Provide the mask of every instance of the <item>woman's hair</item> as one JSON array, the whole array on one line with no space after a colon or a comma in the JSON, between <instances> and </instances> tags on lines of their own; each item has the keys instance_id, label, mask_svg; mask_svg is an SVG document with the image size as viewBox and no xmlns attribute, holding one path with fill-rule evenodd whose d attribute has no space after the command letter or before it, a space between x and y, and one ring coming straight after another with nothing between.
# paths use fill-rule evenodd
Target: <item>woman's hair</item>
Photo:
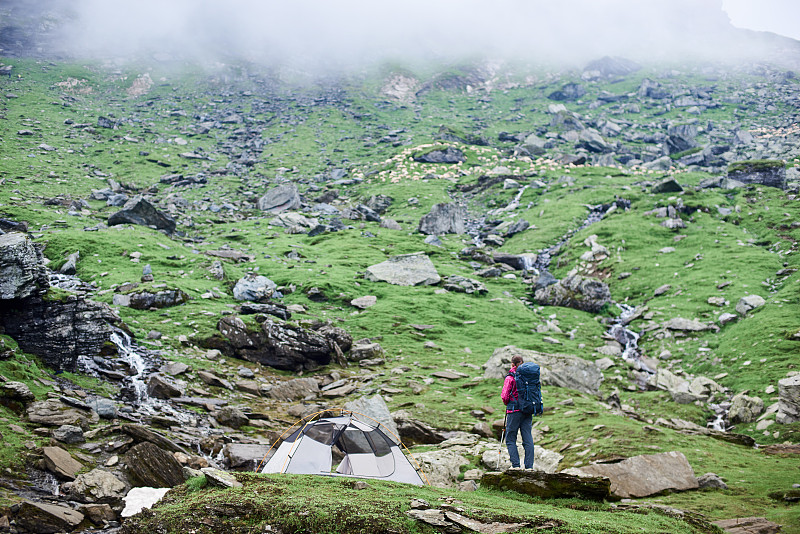
<instances>
[{"instance_id":1,"label":"woman's hair","mask_svg":"<svg viewBox=\"0 0 800 534\"><path fill-rule=\"evenodd\" d=\"M512 357L511 362L513 366L517 367L522 364L524 360L523 360L522 356L518 355L516 355Z\"/></svg>"}]
</instances>

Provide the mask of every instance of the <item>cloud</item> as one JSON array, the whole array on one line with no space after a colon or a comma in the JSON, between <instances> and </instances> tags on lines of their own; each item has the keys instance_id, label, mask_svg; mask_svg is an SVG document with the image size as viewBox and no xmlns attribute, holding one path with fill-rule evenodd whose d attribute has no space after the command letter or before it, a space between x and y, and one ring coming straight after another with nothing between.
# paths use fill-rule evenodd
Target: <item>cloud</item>
<instances>
[{"instance_id":1,"label":"cloud","mask_svg":"<svg viewBox=\"0 0 800 534\"><path fill-rule=\"evenodd\" d=\"M637 60L721 57L746 51L722 8L722 0L677 0L653 2L642 0L493 0L405 0L401 3L377 2L373 0L301 0L290 2L267 0L72 0L73 21L66 28L64 46L77 55L121 56L158 54L205 59L234 57L338 68L387 59L424 60L453 60L465 57L483 56L538 61L581 61L607 55L621 55Z\"/></svg>"}]
</instances>

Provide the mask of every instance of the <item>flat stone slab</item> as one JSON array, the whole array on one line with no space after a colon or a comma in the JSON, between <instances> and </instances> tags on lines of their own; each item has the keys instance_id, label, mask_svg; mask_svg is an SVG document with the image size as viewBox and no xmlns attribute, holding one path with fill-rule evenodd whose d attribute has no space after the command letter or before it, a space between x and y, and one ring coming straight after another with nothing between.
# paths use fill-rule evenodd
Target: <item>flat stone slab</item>
<instances>
[{"instance_id":1,"label":"flat stone slab","mask_svg":"<svg viewBox=\"0 0 800 534\"><path fill-rule=\"evenodd\" d=\"M442 280L429 257L422 252L395 256L384 262L368 267L365 276L367 280L375 282L385 282L395 285L407 286L426 285L436 285Z\"/></svg>"},{"instance_id":2,"label":"flat stone slab","mask_svg":"<svg viewBox=\"0 0 800 534\"><path fill-rule=\"evenodd\" d=\"M681 452L673 451L659 454L635 456L617 463L605 464L594 464L570 470L577 474L598 477L608 477L611 482L611 493L617 497L626 498L644 497L660 493L666 490L682 491L699 488L698 483L693 471L686 458Z\"/></svg>"},{"instance_id":3,"label":"flat stone slab","mask_svg":"<svg viewBox=\"0 0 800 534\"><path fill-rule=\"evenodd\" d=\"M739 518L716 521L711 523L722 529L726 532L732 534L778 534L781 530L781 525L769 521L763 517L750 517L746 518Z\"/></svg>"},{"instance_id":4,"label":"flat stone slab","mask_svg":"<svg viewBox=\"0 0 800 534\"><path fill-rule=\"evenodd\" d=\"M233 475L227 472L218 469L207 467L200 470L206 477L209 484L220 487L233 488L242 487L241 483L237 481Z\"/></svg>"},{"instance_id":5,"label":"flat stone slab","mask_svg":"<svg viewBox=\"0 0 800 534\"><path fill-rule=\"evenodd\" d=\"M503 472L488 472L481 479L481 486L513 491L542 498L568 498L572 497L589 500L602 501L611 498L611 482L606 478L599 476L581 477L574 475L562 473L549 473L519 469L510 469Z\"/></svg>"},{"instance_id":6,"label":"flat stone slab","mask_svg":"<svg viewBox=\"0 0 800 534\"><path fill-rule=\"evenodd\" d=\"M436 378L441 378L449 380L453 380L467 378L470 376L463 373L454 372L450 371L436 371L430 375Z\"/></svg>"},{"instance_id":7,"label":"flat stone slab","mask_svg":"<svg viewBox=\"0 0 800 534\"><path fill-rule=\"evenodd\" d=\"M46 467L50 471L58 476L72 480L83 467L83 465L72 457L69 452L59 447L43 447L43 454Z\"/></svg>"}]
</instances>

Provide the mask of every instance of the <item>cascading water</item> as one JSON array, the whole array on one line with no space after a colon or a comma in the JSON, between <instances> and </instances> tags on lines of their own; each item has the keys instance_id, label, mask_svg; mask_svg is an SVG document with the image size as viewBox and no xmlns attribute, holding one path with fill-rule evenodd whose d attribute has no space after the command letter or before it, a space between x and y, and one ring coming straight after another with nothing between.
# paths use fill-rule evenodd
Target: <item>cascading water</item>
<instances>
[{"instance_id":1,"label":"cascading water","mask_svg":"<svg viewBox=\"0 0 800 534\"><path fill-rule=\"evenodd\" d=\"M144 359L139 351L134 350L129 335L122 331L117 331L112 334L110 339L117 347L118 353L123 361L128 364L133 374L129 379L130 384L134 394L134 401L137 405L149 399L146 383L144 381L143 376L146 366Z\"/></svg>"}]
</instances>

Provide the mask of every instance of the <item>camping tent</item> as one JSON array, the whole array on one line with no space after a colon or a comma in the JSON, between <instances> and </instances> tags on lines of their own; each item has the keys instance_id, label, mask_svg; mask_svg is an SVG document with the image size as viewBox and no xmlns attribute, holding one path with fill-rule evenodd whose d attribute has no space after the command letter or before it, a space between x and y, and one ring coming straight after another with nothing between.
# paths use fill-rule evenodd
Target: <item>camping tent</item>
<instances>
[{"instance_id":1,"label":"camping tent","mask_svg":"<svg viewBox=\"0 0 800 534\"><path fill-rule=\"evenodd\" d=\"M379 479L424 485L420 475L401 450L399 441L390 438L377 421L370 424L362 420L371 418L353 412L342 411L341 416L320 418L314 421L301 420L298 429L285 437L260 472L265 473L315 474ZM334 455L341 460L336 467L333 463Z\"/></svg>"}]
</instances>

